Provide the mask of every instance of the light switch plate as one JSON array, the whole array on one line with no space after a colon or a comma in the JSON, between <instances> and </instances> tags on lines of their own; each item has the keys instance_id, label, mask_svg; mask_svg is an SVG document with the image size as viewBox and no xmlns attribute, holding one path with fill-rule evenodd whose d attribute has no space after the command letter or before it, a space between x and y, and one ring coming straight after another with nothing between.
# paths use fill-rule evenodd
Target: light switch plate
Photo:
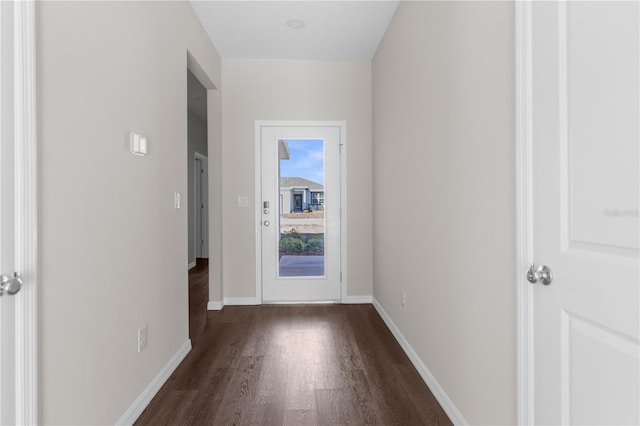
<instances>
[{"instance_id":1,"label":"light switch plate","mask_svg":"<svg viewBox=\"0 0 640 426\"><path fill-rule=\"evenodd\" d=\"M238 197L238 206L241 207L248 207L249 203L249 201L248 197Z\"/></svg>"},{"instance_id":2,"label":"light switch plate","mask_svg":"<svg viewBox=\"0 0 640 426\"><path fill-rule=\"evenodd\" d=\"M130 135L130 151L133 155L142 156L146 155L147 151L147 139L141 135L131 132Z\"/></svg>"},{"instance_id":3,"label":"light switch plate","mask_svg":"<svg viewBox=\"0 0 640 426\"><path fill-rule=\"evenodd\" d=\"M139 329L138 330L138 353L142 352L146 347L148 342L148 332L147 325L145 325L145 326Z\"/></svg>"}]
</instances>

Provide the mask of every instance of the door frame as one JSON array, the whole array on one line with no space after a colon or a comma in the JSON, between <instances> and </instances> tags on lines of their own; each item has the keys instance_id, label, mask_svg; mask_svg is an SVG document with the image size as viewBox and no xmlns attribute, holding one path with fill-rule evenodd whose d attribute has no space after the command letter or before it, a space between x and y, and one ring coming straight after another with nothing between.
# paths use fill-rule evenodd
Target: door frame
<instances>
[{"instance_id":1,"label":"door frame","mask_svg":"<svg viewBox=\"0 0 640 426\"><path fill-rule=\"evenodd\" d=\"M515 6L515 160L516 184L516 274L515 278L516 292L516 374L517 424L533 424L534 420L534 307L533 286L526 280L525 270L533 261L533 155L532 122L532 54L531 1L516 1Z\"/></svg>"},{"instance_id":2,"label":"door frame","mask_svg":"<svg viewBox=\"0 0 640 426\"><path fill-rule=\"evenodd\" d=\"M22 290L14 296L15 302L15 424L38 424L38 341L37 313L38 305L37 293L38 287L37 260L37 169L36 71L36 33L35 0L12 2L13 14L13 56L8 60L13 67L14 168L15 264L15 272L21 272L24 284ZM14 271L2 271L7 274Z\"/></svg>"},{"instance_id":3,"label":"door frame","mask_svg":"<svg viewBox=\"0 0 640 426\"><path fill-rule=\"evenodd\" d=\"M347 194L347 152L346 121L285 121L255 120L255 217L254 228L255 232L256 274L256 303L263 304L262 285L262 210L260 201L262 197L262 169L261 146L261 128L266 127L339 127L340 159L340 201L341 205L340 224L340 295L342 303L346 303L348 286L347 277L347 221L348 217Z\"/></svg>"}]
</instances>

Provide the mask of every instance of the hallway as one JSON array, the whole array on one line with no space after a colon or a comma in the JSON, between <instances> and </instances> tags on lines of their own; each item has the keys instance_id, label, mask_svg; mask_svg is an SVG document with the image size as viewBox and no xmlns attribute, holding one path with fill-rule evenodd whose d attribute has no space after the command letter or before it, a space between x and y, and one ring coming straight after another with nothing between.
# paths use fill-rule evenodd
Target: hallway
<instances>
[{"instance_id":1,"label":"hallway","mask_svg":"<svg viewBox=\"0 0 640 426\"><path fill-rule=\"evenodd\" d=\"M314 424L447 425L451 423L402 350L371 305L289 305L227 306L221 311L206 311L208 264L200 261L190 272L190 330L193 349L155 397L137 421L136 425L209 425L247 424L264 425L287 424L293 425Z\"/></svg>"}]
</instances>

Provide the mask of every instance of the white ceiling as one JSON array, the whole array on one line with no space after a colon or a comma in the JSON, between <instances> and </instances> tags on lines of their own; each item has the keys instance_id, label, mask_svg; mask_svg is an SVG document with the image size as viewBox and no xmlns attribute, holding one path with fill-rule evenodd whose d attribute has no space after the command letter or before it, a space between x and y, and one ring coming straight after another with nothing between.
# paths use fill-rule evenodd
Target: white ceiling
<instances>
[{"instance_id":1,"label":"white ceiling","mask_svg":"<svg viewBox=\"0 0 640 426\"><path fill-rule=\"evenodd\" d=\"M299 59L322 60L368 60L372 58L398 5L398 1L325 1L321 0L293 1L213 1L189 0L214 45L223 59ZM286 23L291 20L302 20L306 25L301 29L292 29Z\"/></svg>"}]
</instances>

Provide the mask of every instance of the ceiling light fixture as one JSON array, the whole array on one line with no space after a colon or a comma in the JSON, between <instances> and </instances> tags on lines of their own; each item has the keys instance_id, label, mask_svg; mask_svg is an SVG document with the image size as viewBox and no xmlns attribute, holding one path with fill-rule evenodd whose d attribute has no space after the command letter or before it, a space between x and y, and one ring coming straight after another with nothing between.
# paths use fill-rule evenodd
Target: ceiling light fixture
<instances>
[{"instance_id":1,"label":"ceiling light fixture","mask_svg":"<svg viewBox=\"0 0 640 426\"><path fill-rule=\"evenodd\" d=\"M298 30L303 28L307 25L306 24L304 21L297 19L292 19L288 21L287 22L287 26L292 29Z\"/></svg>"}]
</instances>

